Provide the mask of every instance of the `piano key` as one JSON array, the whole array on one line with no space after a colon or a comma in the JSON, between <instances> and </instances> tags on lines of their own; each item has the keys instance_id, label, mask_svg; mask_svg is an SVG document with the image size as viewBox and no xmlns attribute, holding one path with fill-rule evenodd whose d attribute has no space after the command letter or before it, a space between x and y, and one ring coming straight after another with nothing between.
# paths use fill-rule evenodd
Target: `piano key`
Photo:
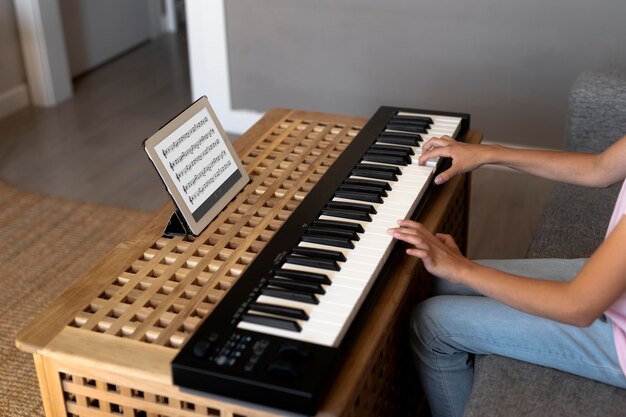
<instances>
[{"instance_id":1,"label":"piano key","mask_svg":"<svg viewBox=\"0 0 626 417\"><path fill-rule=\"evenodd\" d=\"M420 122L424 124L434 124L433 120L430 116L426 116L412 115L407 114L403 115L397 114L391 118L393 119L391 120L400 121L410 122L413 121Z\"/></svg>"},{"instance_id":2,"label":"piano key","mask_svg":"<svg viewBox=\"0 0 626 417\"><path fill-rule=\"evenodd\" d=\"M396 122L389 122L386 127L386 131L412 132L417 133L428 133L428 126L425 124L415 124Z\"/></svg>"},{"instance_id":3,"label":"piano key","mask_svg":"<svg viewBox=\"0 0 626 417\"><path fill-rule=\"evenodd\" d=\"M301 237L302 242L303 241L318 243L334 247L343 248L354 248L354 243L349 239L340 237L332 236L327 236L314 234L307 232Z\"/></svg>"},{"instance_id":4,"label":"piano key","mask_svg":"<svg viewBox=\"0 0 626 417\"><path fill-rule=\"evenodd\" d=\"M296 333L290 331L243 321L241 321L237 324L237 328L264 334L268 334L288 339L294 339L293 335L298 335L300 340L306 340L311 343L330 346L330 344L333 339L333 335L331 331L322 332L313 330L308 328Z\"/></svg>"},{"instance_id":5,"label":"piano key","mask_svg":"<svg viewBox=\"0 0 626 417\"><path fill-rule=\"evenodd\" d=\"M353 191L345 191L339 190L335 192L334 196L351 200L369 202L378 203L382 203L383 201L382 197L376 193L361 192Z\"/></svg>"},{"instance_id":6,"label":"piano key","mask_svg":"<svg viewBox=\"0 0 626 417\"><path fill-rule=\"evenodd\" d=\"M352 175L365 178L377 179L381 180L394 181L398 181L396 174L365 169L356 168L352 170Z\"/></svg>"},{"instance_id":7,"label":"piano key","mask_svg":"<svg viewBox=\"0 0 626 417\"><path fill-rule=\"evenodd\" d=\"M373 153L366 153L363 158L364 161L373 162L380 162L392 164L397 165L407 165L410 161L410 157L396 156L384 155Z\"/></svg>"},{"instance_id":8,"label":"piano key","mask_svg":"<svg viewBox=\"0 0 626 417\"><path fill-rule=\"evenodd\" d=\"M292 320L277 318L266 316L248 313L244 313L241 317L241 321L245 322L267 326L279 329L287 330L292 331L299 332L303 329L296 321Z\"/></svg>"},{"instance_id":9,"label":"piano key","mask_svg":"<svg viewBox=\"0 0 626 417\"><path fill-rule=\"evenodd\" d=\"M277 298L283 298L296 301L300 301L305 303L314 304L319 304L319 299L314 294L302 292L291 290L286 290L273 288L261 287L261 293L266 295L270 295Z\"/></svg>"},{"instance_id":10,"label":"piano key","mask_svg":"<svg viewBox=\"0 0 626 417\"><path fill-rule=\"evenodd\" d=\"M338 309L330 314L319 314L312 306L309 312L303 309L308 316L307 320L289 318L285 319L295 323L302 328L299 333L293 335L299 338L318 337L322 335L331 336L339 330L339 325L337 320L345 316L345 307L337 306ZM255 326L257 330L265 327L265 332L276 335L275 331L282 332L289 332L293 330L284 329L279 326L274 326L263 323L257 323L242 320L237 327L250 329L251 326ZM271 318L282 319L282 317L262 313L256 315ZM279 299L269 299L272 303Z\"/></svg>"},{"instance_id":11,"label":"piano key","mask_svg":"<svg viewBox=\"0 0 626 417\"><path fill-rule=\"evenodd\" d=\"M423 139L420 135L403 134L398 132L383 132L377 137L378 142L385 144L395 144L409 146L417 147Z\"/></svg>"},{"instance_id":12,"label":"piano key","mask_svg":"<svg viewBox=\"0 0 626 417\"><path fill-rule=\"evenodd\" d=\"M282 278L268 278L266 282L267 286L277 287L291 290L295 290L305 292L310 292L316 294L324 294L325 291L320 284L314 283L303 282L295 281L290 279Z\"/></svg>"},{"instance_id":13,"label":"piano key","mask_svg":"<svg viewBox=\"0 0 626 417\"><path fill-rule=\"evenodd\" d=\"M366 179L356 179L348 177L343 182L344 184L353 185L365 185L369 186L378 187L383 190L390 191L391 187L388 182Z\"/></svg>"},{"instance_id":14,"label":"piano key","mask_svg":"<svg viewBox=\"0 0 626 417\"><path fill-rule=\"evenodd\" d=\"M304 272L304 271L293 270L282 268L273 271L273 276L290 278L290 279L316 283L327 285L331 283L330 279L329 279L327 274L323 273Z\"/></svg>"},{"instance_id":15,"label":"piano key","mask_svg":"<svg viewBox=\"0 0 626 417\"><path fill-rule=\"evenodd\" d=\"M343 229L327 227L322 227L314 225L310 225L306 230L314 234L332 236L346 238L354 241L360 239L359 235L354 231Z\"/></svg>"},{"instance_id":16,"label":"piano key","mask_svg":"<svg viewBox=\"0 0 626 417\"><path fill-rule=\"evenodd\" d=\"M346 259L342 252L334 250L320 249L307 249L297 247L291 250L292 254L303 256L307 256L315 258L319 258L328 259L341 262L346 260ZM308 229L310 230L313 228L309 227ZM354 235L358 238L358 236Z\"/></svg>"},{"instance_id":17,"label":"piano key","mask_svg":"<svg viewBox=\"0 0 626 417\"><path fill-rule=\"evenodd\" d=\"M409 153L402 150L393 151L395 150L379 150L370 148L367 152L365 156L372 155L377 157L394 158L398 159L397 165L402 165L402 166L410 164L412 159L411 157L414 153L413 149L409 148L413 152ZM376 161L374 157L374 162L385 162L383 161ZM390 163L396 163L395 161Z\"/></svg>"},{"instance_id":18,"label":"piano key","mask_svg":"<svg viewBox=\"0 0 626 417\"><path fill-rule=\"evenodd\" d=\"M320 258L305 257L303 256L286 255L285 260L290 263L310 266L326 270L338 270L339 266L336 261ZM331 240L339 238L330 238L316 237L314 238L304 235L301 240L305 241L322 242L327 245L330 246L337 246L336 241ZM347 246L340 246L343 247L349 247ZM334 243L331 245L330 242Z\"/></svg>"},{"instance_id":19,"label":"piano key","mask_svg":"<svg viewBox=\"0 0 626 417\"><path fill-rule=\"evenodd\" d=\"M356 203L348 205L348 204L337 202L333 202L332 200L326 204L326 208L345 209L351 209L361 211L370 214L376 214L375 210L371 204ZM381 196L387 196L386 192Z\"/></svg>"},{"instance_id":20,"label":"piano key","mask_svg":"<svg viewBox=\"0 0 626 417\"><path fill-rule=\"evenodd\" d=\"M343 184L339 186L339 191L352 191L370 193L383 197L387 196L387 192L381 187L368 185L348 184Z\"/></svg>"},{"instance_id":21,"label":"piano key","mask_svg":"<svg viewBox=\"0 0 626 417\"><path fill-rule=\"evenodd\" d=\"M375 143L370 146L369 150L374 150L380 152L400 152L401 154L412 155L414 154L414 148L409 146L395 145L391 145L379 144Z\"/></svg>"},{"instance_id":22,"label":"piano key","mask_svg":"<svg viewBox=\"0 0 626 417\"><path fill-rule=\"evenodd\" d=\"M249 311L256 311L266 313L303 320L308 320L309 317L305 310L301 308L297 308L281 305L261 303L259 302L251 302L248 306Z\"/></svg>"},{"instance_id":23,"label":"piano key","mask_svg":"<svg viewBox=\"0 0 626 417\"><path fill-rule=\"evenodd\" d=\"M324 208L321 210L321 214L324 215L332 216L338 219L348 219L359 220L368 222L371 221L371 216L367 213L361 211L345 209Z\"/></svg>"},{"instance_id":24,"label":"piano key","mask_svg":"<svg viewBox=\"0 0 626 417\"><path fill-rule=\"evenodd\" d=\"M395 174L396 175L401 175L401 171L399 167L395 166L386 165L378 163L358 163L355 168L356 169L368 170Z\"/></svg>"},{"instance_id":25,"label":"piano key","mask_svg":"<svg viewBox=\"0 0 626 417\"><path fill-rule=\"evenodd\" d=\"M321 309L317 308L317 306L296 301L273 297L265 295L260 295L257 300L258 303L277 305L281 307L290 308L303 311L308 317L307 321L311 320L312 315L313 316L313 320L334 324L338 323L338 319L345 315L345 311L349 308L348 306L332 305L324 306L327 308Z\"/></svg>"}]
</instances>

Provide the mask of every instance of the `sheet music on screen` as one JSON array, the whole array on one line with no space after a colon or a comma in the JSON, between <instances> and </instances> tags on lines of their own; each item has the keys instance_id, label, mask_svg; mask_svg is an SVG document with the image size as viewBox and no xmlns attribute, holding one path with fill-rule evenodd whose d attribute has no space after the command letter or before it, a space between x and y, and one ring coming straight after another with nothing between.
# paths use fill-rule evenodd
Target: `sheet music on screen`
<instances>
[{"instance_id":1,"label":"sheet music on screen","mask_svg":"<svg viewBox=\"0 0 626 417\"><path fill-rule=\"evenodd\" d=\"M185 203L195 219L199 220L227 190L235 184L241 177L234 159L225 144L225 139L221 136L207 110L203 108L155 147L158 157L169 172L178 191L183 197Z\"/></svg>"},{"instance_id":2,"label":"sheet music on screen","mask_svg":"<svg viewBox=\"0 0 626 417\"><path fill-rule=\"evenodd\" d=\"M202 97L191 105L144 142L145 149L188 226L189 230L197 236L208 224L241 190L249 180L249 176L234 150L227 135L222 128L206 97Z\"/></svg>"}]
</instances>

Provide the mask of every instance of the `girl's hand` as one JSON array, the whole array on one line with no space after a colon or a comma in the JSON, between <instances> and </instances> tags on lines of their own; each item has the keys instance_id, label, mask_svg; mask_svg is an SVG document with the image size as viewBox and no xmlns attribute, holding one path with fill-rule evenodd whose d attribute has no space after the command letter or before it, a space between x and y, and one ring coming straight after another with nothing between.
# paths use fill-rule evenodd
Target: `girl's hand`
<instances>
[{"instance_id":1,"label":"girl's hand","mask_svg":"<svg viewBox=\"0 0 626 417\"><path fill-rule=\"evenodd\" d=\"M451 236L447 234L440 234L433 235L420 223L408 220L399 220L397 228L388 229L388 233L397 239L413 245L412 248L407 249L406 253L422 260L425 267L430 273L436 276L447 280L453 283L459 283L464 270L471 267L473 263L462 255L458 247Z\"/></svg>"},{"instance_id":2,"label":"girl's hand","mask_svg":"<svg viewBox=\"0 0 626 417\"><path fill-rule=\"evenodd\" d=\"M462 142L458 142L449 136L444 136L439 138L432 138L423 145L423 152L419 159L419 165L424 165L429 159L437 157L448 157L452 159L452 164L447 170L439 174L434 180L436 184L443 184L455 175L465 173L477 168L485 163L481 161L481 151L484 147L484 145L467 144Z\"/></svg>"}]
</instances>

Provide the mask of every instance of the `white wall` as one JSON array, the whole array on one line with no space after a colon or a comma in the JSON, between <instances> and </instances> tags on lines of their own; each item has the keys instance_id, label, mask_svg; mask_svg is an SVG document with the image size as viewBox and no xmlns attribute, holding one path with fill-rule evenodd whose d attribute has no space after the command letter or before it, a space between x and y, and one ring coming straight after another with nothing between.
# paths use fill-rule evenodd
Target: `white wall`
<instances>
[{"instance_id":1,"label":"white wall","mask_svg":"<svg viewBox=\"0 0 626 417\"><path fill-rule=\"evenodd\" d=\"M0 118L10 114L22 108L27 106L29 102L24 71L24 66L20 50L20 41L18 33L16 18L12 0L0 0Z\"/></svg>"}]
</instances>

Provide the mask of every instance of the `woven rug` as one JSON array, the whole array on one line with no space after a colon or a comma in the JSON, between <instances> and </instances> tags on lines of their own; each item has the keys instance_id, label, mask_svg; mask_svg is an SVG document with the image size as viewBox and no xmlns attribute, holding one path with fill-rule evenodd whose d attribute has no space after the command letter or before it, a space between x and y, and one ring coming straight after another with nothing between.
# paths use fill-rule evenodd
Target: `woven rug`
<instances>
[{"instance_id":1,"label":"woven rug","mask_svg":"<svg viewBox=\"0 0 626 417\"><path fill-rule=\"evenodd\" d=\"M15 335L58 296L118 243L129 237L153 215L149 212L81 203L29 193L0 182L0 289L0 412L1 417L44 416L32 356L15 348Z\"/></svg>"}]
</instances>

